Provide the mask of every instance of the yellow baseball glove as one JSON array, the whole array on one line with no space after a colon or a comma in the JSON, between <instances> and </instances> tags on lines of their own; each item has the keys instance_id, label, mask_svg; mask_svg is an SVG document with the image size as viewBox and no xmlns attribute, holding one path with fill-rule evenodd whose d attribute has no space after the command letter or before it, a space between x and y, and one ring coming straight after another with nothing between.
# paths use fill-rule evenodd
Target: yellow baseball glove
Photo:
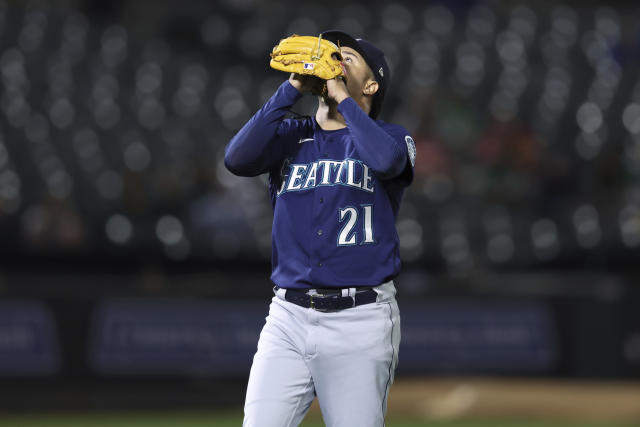
<instances>
[{"instance_id":1,"label":"yellow baseball glove","mask_svg":"<svg viewBox=\"0 0 640 427\"><path fill-rule=\"evenodd\" d=\"M277 70L296 73L303 75L311 75L326 80L332 79L343 74L343 70L341 64L342 59L339 48L333 43L320 37L308 36L302 36L295 34L282 40L272 49L271 56L270 66Z\"/></svg>"}]
</instances>

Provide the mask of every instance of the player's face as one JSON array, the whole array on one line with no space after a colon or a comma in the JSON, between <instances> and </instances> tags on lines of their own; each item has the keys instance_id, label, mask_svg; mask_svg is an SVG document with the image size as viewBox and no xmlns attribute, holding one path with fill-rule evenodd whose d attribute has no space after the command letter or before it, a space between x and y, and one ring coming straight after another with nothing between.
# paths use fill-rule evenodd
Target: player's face
<instances>
[{"instance_id":1,"label":"player's face","mask_svg":"<svg viewBox=\"0 0 640 427\"><path fill-rule=\"evenodd\" d=\"M347 89L350 94L360 96L363 94L372 95L371 90L375 93L377 89L377 84L373 78L373 75L369 67L363 57L358 52L351 48L347 47L341 47L341 52L343 59L342 63L344 66ZM375 89L371 87L371 82L375 83Z\"/></svg>"}]
</instances>

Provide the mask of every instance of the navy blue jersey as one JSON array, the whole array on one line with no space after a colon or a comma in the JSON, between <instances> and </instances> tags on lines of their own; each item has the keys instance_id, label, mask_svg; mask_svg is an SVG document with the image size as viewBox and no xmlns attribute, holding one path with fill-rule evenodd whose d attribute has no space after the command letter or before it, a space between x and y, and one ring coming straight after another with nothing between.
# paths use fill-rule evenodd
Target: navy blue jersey
<instances>
[{"instance_id":1,"label":"navy blue jersey","mask_svg":"<svg viewBox=\"0 0 640 427\"><path fill-rule=\"evenodd\" d=\"M310 288L376 286L396 276L400 270L399 245L395 222L404 190L412 181L415 156L415 143L403 127L371 119L351 97L346 99L337 106L347 124L345 128L329 131L321 129L314 118L284 119L285 114L301 95L289 82L284 82L272 97L231 140L225 152L225 164L230 171L240 176L254 176L268 172L274 215L272 234L272 281L282 288Z\"/></svg>"}]
</instances>

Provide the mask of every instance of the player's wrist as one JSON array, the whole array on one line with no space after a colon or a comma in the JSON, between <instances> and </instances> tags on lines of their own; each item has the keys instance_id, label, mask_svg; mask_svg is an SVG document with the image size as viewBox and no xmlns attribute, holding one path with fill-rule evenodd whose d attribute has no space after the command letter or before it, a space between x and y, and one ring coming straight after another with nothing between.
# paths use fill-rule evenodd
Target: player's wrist
<instances>
[{"instance_id":1,"label":"player's wrist","mask_svg":"<svg viewBox=\"0 0 640 427\"><path fill-rule=\"evenodd\" d=\"M293 86L299 93L304 93L304 85L302 80L299 75L297 75L294 73L292 73L289 78L288 80L292 87Z\"/></svg>"},{"instance_id":2,"label":"player's wrist","mask_svg":"<svg viewBox=\"0 0 640 427\"><path fill-rule=\"evenodd\" d=\"M351 97L350 96L347 92L346 94L339 94L334 98L335 102L339 105L345 100Z\"/></svg>"}]
</instances>

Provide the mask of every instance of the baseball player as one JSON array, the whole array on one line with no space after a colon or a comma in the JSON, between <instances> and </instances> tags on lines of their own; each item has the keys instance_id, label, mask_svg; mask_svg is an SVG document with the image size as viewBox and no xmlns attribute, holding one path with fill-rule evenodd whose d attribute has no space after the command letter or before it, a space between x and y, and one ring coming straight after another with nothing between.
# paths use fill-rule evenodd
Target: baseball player
<instances>
[{"instance_id":1,"label":"baseball player","mask_svg":"<svg viewBox=\"0 0 640 427\"><path fill-rule=\"evenodd\" d=\"M299 425L316 395L327 427L383 427L389 390L397 363L400 337L400 320L393 279L400 271L399 246L395 223L404 190L412 181L416 145L403 127L377 120L390 80L390 73L383 52L369 42L335 31L329 31L312 40L337 46L337 77L322 81L313 74L294 73L230 141L225 151L225 165L233 173L242 177L269 173L269 187L274 213L272 233L272 280L275 284L273 297L252 365L246 396L244 426L286 427ZM284 119L287 112L305 92L321 92L322 83L326 84L314 118ZM319 64L317 55L312 55L316 63L304 63L304 69L334 69L329 60Z\"/></svg>"}]
</instances>

